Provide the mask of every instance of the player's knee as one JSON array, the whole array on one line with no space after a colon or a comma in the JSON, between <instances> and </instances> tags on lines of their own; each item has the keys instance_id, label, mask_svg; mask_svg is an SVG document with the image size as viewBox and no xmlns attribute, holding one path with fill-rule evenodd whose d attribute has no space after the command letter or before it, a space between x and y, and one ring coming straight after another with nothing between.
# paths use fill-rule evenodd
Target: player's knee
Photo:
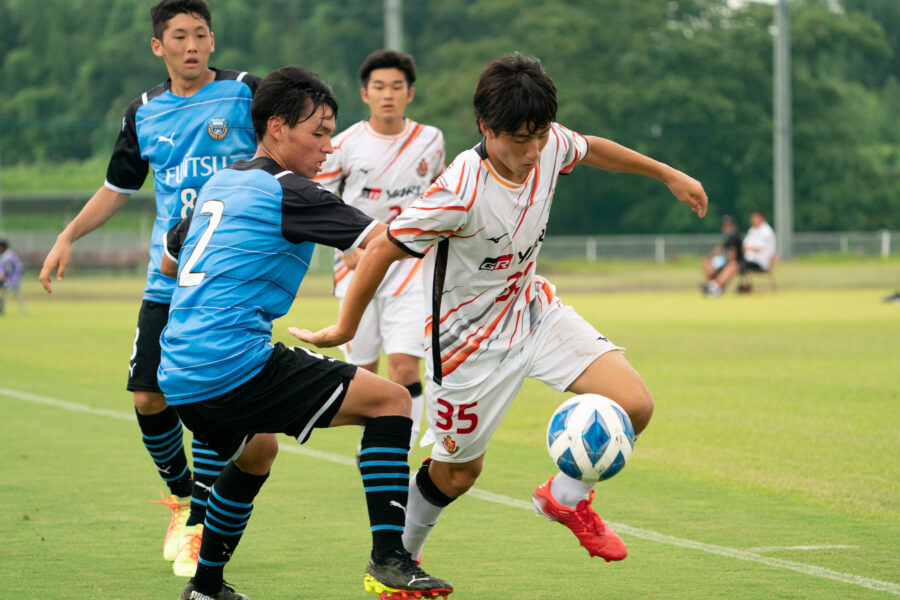
<instances>
[{"instance_id":1,"label":"player's knee","mask_svg":"<svg viewBox=\"0 0 900 600\"><path fill-rule=\"evenodd\" d=\"M441 491L451 498L455 498L464 494L473 487L482 470L483 463L479 461L472 462L459 465L454 465L450 468L442 469L443 472L439 474L440 481L435 481Z\"/></svg>"},{"instance_id":2,"label":"player's knee","mask_svg":"<svg viewBox=\"0 0 900 600\"><path fill-rule=\"evenodd\" d=\"M390 380L400 384L406 386L419 380L419 361L414 357L403 355L392 355L388 357L388 375Z\"/></svg>"},{"instance_id":3,"label":"player's knee","mask_svg":"<svg viewBox=\"0 0 900 600\"><path fill-rule=\"evenodd\" d=\"M278 452L278 443L275 434L257 434L249 441L240 455L234 461L240 470L246 473L262 476L269 472Z\"/></svg>"},{"instance_id":4,"label":"player's knee","mask_svg":"<svg viewBox=\"0 0 900 600\"><path fill-rule=\"evenodd\" d=\"M159 413L166 409L167 405L164 394L153 392L137 391L133 393L134 403L138 413L142 415L150 415Z\"/></svg>"},{"instance_id":5,"label":"player's knee","mask_svg":"<svg viewBox=\"0 0 900 600\"><path fill-rule=\"evenodd\" d=\"M387 388L383 395L380 404L380 412L377 416L397 415L410 417L412 406L411 397L407 389L401 385L392 382Z\"/></svg>"}]
</instances>

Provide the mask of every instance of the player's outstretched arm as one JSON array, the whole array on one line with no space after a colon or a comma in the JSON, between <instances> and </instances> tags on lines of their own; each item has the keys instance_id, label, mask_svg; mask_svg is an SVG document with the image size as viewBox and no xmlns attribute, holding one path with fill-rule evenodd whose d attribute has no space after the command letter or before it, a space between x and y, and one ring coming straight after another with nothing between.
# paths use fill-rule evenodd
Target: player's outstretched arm
<instances>
[{"instance_id":1,"label":"player's outstretched arm","mask_svg":"<svg viewBox=\"0 0 900 600\"><path fill-rule=\"evenodd\" d=\"M707 209L708 199L701 183L688 175L666 164L653 159L610 140L594 136L585 136L589 145L587 154L581 163L609 171L631 173L652 177L665 183L676 198L689 206L700 217L704 217Z\"/></svg>"},{"instance_id":2,"label":"player's outstretched arm","mask_svg":"<svg viewBox=\"0 0 900 600\"><path fill-rule=\"evenodd\" d=\"M321 348L338 346L351 340L354 336L366 307L373 297L391 264L395 261L410 256L387 237L386 228L380 227L372 240L372 234L367 239L368 244L356 269L341 307L337 323L317 332L291 327L288 331L300 340Z\"/></svg>"},{"instance_id":3,"label":"player's outstretched arm","mask_svg":"<svg viewBox=\"0 0 900 600\"><path fill-rule=\"evenodd\" d=\"M44 261L39 275L39 279L44 288L48 293L52 293L50 280L51 272L56 270L56 281L62 281L71 256L71 245L76 241L108 221L125 203L129 199L129 194L118 192L103 186L91 197L79 213L58 236L56 241Z\"/></svg>"}]
</instances>

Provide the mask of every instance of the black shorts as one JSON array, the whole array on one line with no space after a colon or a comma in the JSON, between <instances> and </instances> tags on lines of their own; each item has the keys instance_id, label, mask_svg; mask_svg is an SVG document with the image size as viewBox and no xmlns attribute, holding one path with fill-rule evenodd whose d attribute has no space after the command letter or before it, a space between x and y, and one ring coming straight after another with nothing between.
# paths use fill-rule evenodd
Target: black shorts
<instances>
[{"instance_id":1,"label":"black shorts","mask_svg":"<svg viewBox=\"0 0 900 600\"><path fill-rule=\"evenodd\" d=\"M195 403L182 404L174 406L185 426L191 430L195 438L208 445L224 457L234 457L244 443L257 433L285 433L294 437L302 444L308 439L313 427L327 427L341 406L350 382L356 374L357 367L333 358L317 354L300 347L290 349L277 342L270 358L259 373L243 384L225 394Z\"/></svg>"},{"instance_id":2,"label":"black shorts","mask_svg":"<svg viewBox=\"0 0 900 600\"><path fill-rule=\"evenodd\" d=\"M762 273L766 271L758 263L751 261L746 261L742 259L739 264L740 268L740 272L743 274L749 272L758 272Z\"/></svg>"},{"instance_id":3,"label":"black shorts","mask_svg":"<svg viewBox=\"0 0 900 600\"><path fill-rule=\"evenodd\" d=\"M129 375L127 385L127 391L142 391L162 393L157 380L157 372L160 362L160 336L167 323L170 305L151 301L144 300L141 305L132 354L129 363Z\"/></svg>"}]
</instances>

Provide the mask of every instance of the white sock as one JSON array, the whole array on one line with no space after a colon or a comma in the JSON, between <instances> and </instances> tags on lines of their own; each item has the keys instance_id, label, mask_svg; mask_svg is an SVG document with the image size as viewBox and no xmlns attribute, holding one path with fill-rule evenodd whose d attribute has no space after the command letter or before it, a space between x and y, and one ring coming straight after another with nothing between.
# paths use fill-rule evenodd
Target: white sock
<instances>
[{"instance_id":1,"label":"white sock","mask_svg":"<svg viewBox=\"0 0 900 600\"><path fill-rule=\"evenodd\" d=\"M410 478L405 526L402 536L404 546L415 560L420 559L422 551L428 536L439 519L444 507L440 507L430 503L423 496L416 482L415 473Z\"/></svg>"},{"instance_id":2,"label":"white sock","mask_svg":"<svg viewBox=\"0 0 900 600\"><path fill-rule=\"evenodd\" d=\"M578 502L587 498L595 484L594 482L586 482L575 479L561 472L552 479L550 490L551 494L555 501L561 505L573 508L577 506Z\"/></svg>"},{"instance_id":3,"label":"white sock","mask_svg":"<svg viewBox=\"0 0 900 600\"><path fill-rule=\"evenodd\" d=\"M414 449L420 430L420 424L423 419L424 397L421 393L412 397L412 406L411 417L413 422L411 434L410 447Z\"/></svg>"}]
</instances>

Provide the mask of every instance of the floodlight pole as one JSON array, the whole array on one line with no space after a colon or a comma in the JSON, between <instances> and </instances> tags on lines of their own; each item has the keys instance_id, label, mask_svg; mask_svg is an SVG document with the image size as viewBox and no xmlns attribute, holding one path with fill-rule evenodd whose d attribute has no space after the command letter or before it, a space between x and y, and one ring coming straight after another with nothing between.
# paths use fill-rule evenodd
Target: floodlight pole
<instances>
[{"instance_id":1,"label":"floodlight pole","mask_svg":"<svg viewBox=\"0 0 900 600\"><path fill-rule=\"evenodd\" d=\"M402 0L384 0L384 29L385 35L384 40L385 48L402 51L403 25L403 19Z\"/></svg>"},{"instance_id":2,"label":"floodlight pole","mask_svg":"<svg viewBox=\"0 0 900 600\"><path fill-rule=\"evenodd\" d=\"M776 31L774 53L774 90L773 97L775 126L774 131L774 219L779 257L783 259L790 259L793 253L793 175L792 152L791 74L790 24L788 5L788 0L778 0L775 10Z\"/></svg>"}]
</instances>

